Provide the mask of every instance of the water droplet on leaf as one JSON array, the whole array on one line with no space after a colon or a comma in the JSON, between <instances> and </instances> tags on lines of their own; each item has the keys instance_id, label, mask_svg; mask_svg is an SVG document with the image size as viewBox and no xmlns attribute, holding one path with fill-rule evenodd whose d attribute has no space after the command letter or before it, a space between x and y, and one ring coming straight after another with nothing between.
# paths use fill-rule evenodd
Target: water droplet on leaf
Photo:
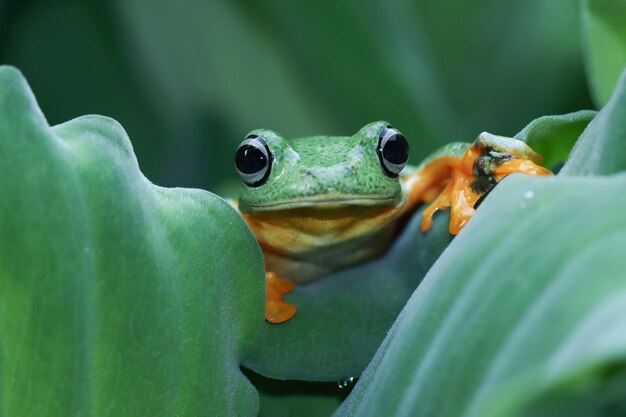
<instances>
[{"instance_id":1,"label":"water droplet on leaf","mask_svg":"<svg viewBox=\"0 0 626 417\"><path fill-rule=\"evenodd\" d=\"M348 378L342 379L337 382L339 388L342 389L346 389L350 388L355 384L356 378L354 377L350 377Z\"/></svg>"}]
</instances>

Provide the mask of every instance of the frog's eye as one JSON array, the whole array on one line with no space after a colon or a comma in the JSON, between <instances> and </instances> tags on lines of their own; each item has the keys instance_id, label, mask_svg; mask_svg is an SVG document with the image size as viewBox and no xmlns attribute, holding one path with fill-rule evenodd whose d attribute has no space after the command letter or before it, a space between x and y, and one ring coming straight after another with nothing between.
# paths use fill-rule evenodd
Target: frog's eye
<instances>
[{"instance_id":1,"label":"frog's eye","mask_svg":"<svg viewBox=\"0 0 626 417\"><path fill-rule=\"evenodd\" d=\"M393 178L397 177L408 161L409 151L408 143L403 135L396 129L388 125L380 134L378 143L377 152L382 168L386 175Z\"/></svg>"},{"instance_id":2,"label":"frog's eye","mask_svg":"<svg viewBox=\"0 0 626 417\"><path fill-rule=\"evenodd\" d=\"M251 187L256 187L265 183L270 173L273 157L266 142L260 136L252 134L248 136L239 146L236 152L235 159L236 168L239 174L242 178L245 184Z\"/></svg>"}]
</instances>

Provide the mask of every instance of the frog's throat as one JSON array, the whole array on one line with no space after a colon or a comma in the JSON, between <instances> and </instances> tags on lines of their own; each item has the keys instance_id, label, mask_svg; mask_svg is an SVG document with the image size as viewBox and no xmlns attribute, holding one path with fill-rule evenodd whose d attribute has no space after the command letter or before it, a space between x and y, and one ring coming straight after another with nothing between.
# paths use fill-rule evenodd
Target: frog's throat
<instances>
[{"instance_id":1,"label":"frog's throat","mask_svg":"<svg viewBox=\"0 0 626 417\"><path fill-rule=\"evenodd\" d=\"M245 211L242 206L242 211L252 213L252 212L275 211L301 208L330 209L343 208L351 206L361 206L365 207L380 206L395 206L402 203L402 196L394 196L390 197L384 196L338 196L321 195L317 196L312 196L295 200L282 200L269 203L245 205Z\"/></svg>"}]
</instances>

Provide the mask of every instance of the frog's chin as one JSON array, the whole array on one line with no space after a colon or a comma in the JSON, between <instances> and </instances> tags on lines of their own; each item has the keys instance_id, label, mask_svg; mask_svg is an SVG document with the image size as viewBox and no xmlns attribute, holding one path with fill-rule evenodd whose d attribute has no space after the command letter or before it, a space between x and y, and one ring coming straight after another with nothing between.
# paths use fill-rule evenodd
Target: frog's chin
<instances>
[{"instance_id":1,"label":"frog's chin","mask_svg":"<svg viewBox=\"0 0 626 417\"><path fill-rule=\"evenodd\" d=\"M296 200L288 200L276 201L271 203L255 204L248 205L251 212L273 211L295 209L299 208L330 209L346 208L351 206L362 207L389 206L394 206L400 204L402 199L398 197L364 196L334 196L323 195L319 196L313 196L305 198L300 198Z\"/></svg>"}]
</instances>

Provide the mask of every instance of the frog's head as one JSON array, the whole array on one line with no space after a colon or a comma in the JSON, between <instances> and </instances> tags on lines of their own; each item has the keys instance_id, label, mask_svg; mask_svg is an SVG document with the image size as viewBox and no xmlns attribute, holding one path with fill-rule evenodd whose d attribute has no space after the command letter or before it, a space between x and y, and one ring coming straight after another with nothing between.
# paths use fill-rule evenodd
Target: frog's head
<instances>
[{"instance_id":1,"label":"frog's head","mask_svg":"<svg viewBox=\"0 0 626 417\"><path fill-rule=\"evenodd\" d=\"M238 205L243 212L253 212L290 209L300 207L336 207L352 205L367 206L396 205L402 200L402 193L398 175L408 160L408 143L400 132L382 120L367 125L350 137L336 137L322 136L306 137L287 141L281 135L269 130L256 130L251 132L239 146L235 158L236 168L243 181Z\"/></svg>"}]
</instances>

